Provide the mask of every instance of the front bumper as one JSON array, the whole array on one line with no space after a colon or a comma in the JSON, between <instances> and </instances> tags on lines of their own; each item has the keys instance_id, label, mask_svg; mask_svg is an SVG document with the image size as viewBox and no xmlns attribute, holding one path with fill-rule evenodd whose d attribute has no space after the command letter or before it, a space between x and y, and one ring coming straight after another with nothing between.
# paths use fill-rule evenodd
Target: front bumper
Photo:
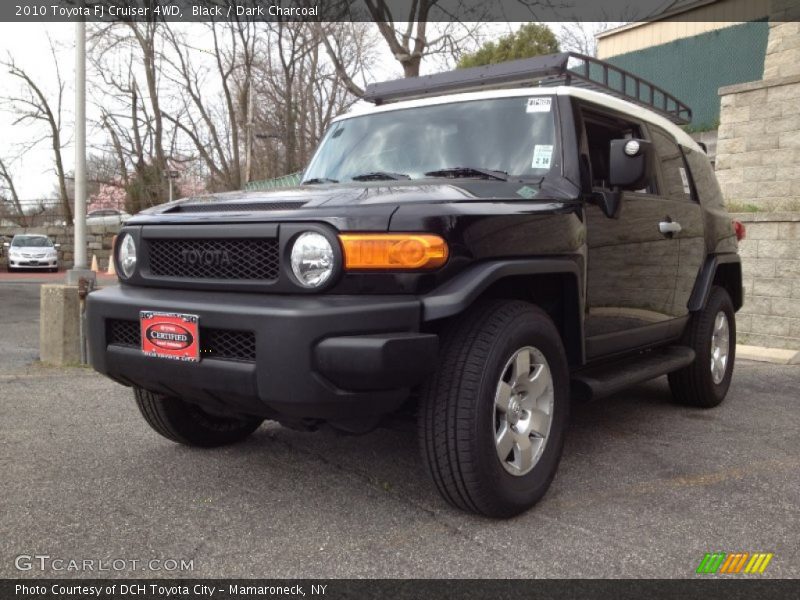
<instances>
[{"instance_id":1,"label":"front bumper","mask_svg":"<svg viewBox=\"0 0 800 600\"><path fill-rule=\"evenodd\" d=\"M8 265L10 268L31 269L50 269L58 267L58 259L44 258L37 259L23 258L8 258Z\"/></svg>"},{"instance_id":2,"label":"front bumper","mask_svg":"<svg viewBox=\"0 0 800 600\"><path fill-rule=\"evenodd\" d=\"M375 416L393 411L406 400L410 388L422 382L435 368L438 340L436 335L420 333L421 303L412 296L295 296L157 289L119 285L90 293L87 303L90 359L94 369L122 383L177 397L217 410L233 410L267 417L284 415L295 418L346 419ZM109 333L109 324L121 321L138 324L140 310L187 313L199 315L202 345L203 331L252 332L254 339L252 358L224 359L211 354L195 364L145 356L134 343L120 344Z\"/></svg>"}]
</instances>

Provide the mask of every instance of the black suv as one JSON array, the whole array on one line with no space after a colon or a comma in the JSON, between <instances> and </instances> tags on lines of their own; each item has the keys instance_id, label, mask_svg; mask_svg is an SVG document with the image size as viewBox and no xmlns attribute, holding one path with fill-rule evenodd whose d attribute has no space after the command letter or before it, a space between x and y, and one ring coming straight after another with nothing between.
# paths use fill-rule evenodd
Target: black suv
<instances>
[{"instance_id":1,"label":"black suv","mask_svg":"<svg viewBox=\"0 0 800 600\"><path fill-rule=\"evenodd\" d=\"M744 302L736 234L705 152L675 122L685 122L689 109L654 85L598 62L563 54L370 86L367 97L375 104L335 119L296 189L239 192L186 199L149 209L127 222L117 240L114 260L121 284L94 292L88 298L91 361L96 370L133 389L143 417L161 436L196 447L240 442L269 418L291 427L311 429L323 423L350 432L368 432L390 413L417 411L422 453L441 495L458 508L496 517L508 517L530 508L547 490L560 459L571 398L592 399L667 373L675 400L696 407L714 407L724 399L731 380L735 349L735 313ZM618 98L624 92L587 90L587 83L622 77L622 90L636 88L635 103Z\"/></svg>"}]
</instances>

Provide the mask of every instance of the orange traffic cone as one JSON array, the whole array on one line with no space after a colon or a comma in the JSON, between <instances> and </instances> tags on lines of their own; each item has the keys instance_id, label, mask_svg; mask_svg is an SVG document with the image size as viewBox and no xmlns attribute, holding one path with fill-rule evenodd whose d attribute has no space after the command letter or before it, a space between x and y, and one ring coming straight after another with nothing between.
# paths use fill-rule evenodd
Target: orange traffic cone
<instances>
[{"instance_id":1,"label":"orange traffic cone","mask_svg":"<svg viewBox=\"0 0 800 600\"><path fill-rule=\"evenodd\" d=\"M90 270L94 272L98 272L99 268L97 258L95 254L93 254Z\"/></svg>"},{"instance_id":2,"label":"orange traffic cone","mask_svg":"<svg viewBox=\"0 0 800 600\"><path fill-rule=\"evenodd\" d=\"M107 272L108 275L116 275L114 260L114 248L116 247L116 243L117 235L114 235L112 239L111 246L111 251L109 257Z\"/></svg>"}]
</instances>

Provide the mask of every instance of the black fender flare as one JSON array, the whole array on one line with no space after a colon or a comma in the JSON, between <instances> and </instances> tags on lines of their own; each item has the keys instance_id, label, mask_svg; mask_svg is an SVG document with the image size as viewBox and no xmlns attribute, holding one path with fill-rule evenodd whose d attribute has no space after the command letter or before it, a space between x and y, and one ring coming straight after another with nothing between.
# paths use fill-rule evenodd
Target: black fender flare
<instances>
[{"instance_id":1,"label":"black fender flare","mask_svg":"<svg viewBox=\"0 0 800 600\"><path fill-rule=\"evenodd\" d=\"M544 258L542 259L512 259L478 263L466 269L439 287L421 298L423 321L431 321L457 315L465 310L492 284L507 277L523 275L558 274L567 274L575 277L576 281L580 282L581 269L574 260L567 258ZM582 296L582 286L578 286L578 291Z\"/></svg>"},{"instance_id":2,"label":"black fender flare","mask_svg":"<svg viewBox=\"0 0 800 600\"><path fill-rule=\"evenodd\" d=\"M694 287L688 303L688 311L693 312L703 309L706 304L711 289L714 284L716 274L720 266L729 264L738 266L738 289L731 294L735 309L738 310L743 304L744 294L741 288L742 277L741 276L741 259L739 255L735 253L721 253L721 254L708 255L699 273Z\"/></svg>"},{"instance_id":3,"label":"black fender flare","mask_svg":"<svg viewBox=\"0 0 800 600\"><path fill-rule=\"evenodd\" d=\"M577 259L565 257L496 260L477 263L469 267L428 294L420 298L422 306L422 321L428 322L455 316L465 311L493 284L506 278L521 276L552 275L565 275L574 282L574 304L567 313L575 317L570 319L565 312L564 322L557 324L564 338L564 342L571 364L583 364L585 360L584 318L584 290L581 267Z\"/></svg>"}]
</instances>

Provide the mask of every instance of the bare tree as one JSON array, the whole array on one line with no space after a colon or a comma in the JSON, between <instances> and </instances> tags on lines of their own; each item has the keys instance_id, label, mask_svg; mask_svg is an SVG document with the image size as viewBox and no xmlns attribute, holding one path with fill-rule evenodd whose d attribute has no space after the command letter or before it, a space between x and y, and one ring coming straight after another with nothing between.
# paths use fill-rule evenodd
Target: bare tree
<instances>
[{"instance_id":1,"label":"bare tree","mask_svg":"<svg viewBox=\"0 0 800 600\"><path fill-rule=\"evenodd\" d=\"M176 139L166 129L161 106L162 102L161 75L163 64L161 31L165 24L156 20L142 22L128 22L101 25L93 29L91 37L92 44L90 53L93 69L105 85L95 88L98 95L94 99L100 114L97 125L108 135L108 143L98 149L112 154L118 162L119 177L128 191L128 210L137 211L163 201L167 193L166 171L169 164L169 154Z\"/></svg>"},{"instance_id":2,"label":"bare tree","mask_svg":"<svg viewBox=\"0 0 800 600\"><path fill-rule=\"evenodd\" d=\"M615 24L603 22L581 22L577 21L561 23L560 29L557 33L560 46L563 51L570 51L593 57L597 56L597 35L612 27Z\"/></svg>"},{"instance_id":3,"label":"bare tree","mask_svg":"<svg viewBox=\"0 0 800 600\"><path fill-rule=\"evenodd\" d=\"M306 165L314 149L334 117L347 110L357 99L361 87L354 80L356 74L362 77L371 64L376 37L364 23L332 24L278 22L266 24L270 36L262 38L258 54L255 98L259 99L253 114L255 136L259 143L255 154L259 156L256 166L261 175L269 177L297 171ZM337 62L332 60L325 47L326 43L341 50L337 55Z\"/></svg>"},{"instance_id":4,"label":"bare tree","mask_svg":"<svg viewBox=\"0 0 800 600\"><path fill-rule=\"evenodd\" d=\"M490 9L488 2L483 9L473 6L464 11L474 21L461 21L457 17L466 4L460 0L447 5L455 10L448 12L439 0L415 0L408 4L407 14L394 14L392 8L397 6L385 0L363 0L363 6L374 28L402 69L404 77L419 76L423 59L439 58L447 66L455 62L464 51L474 49L482 43L485 24L482 18ZM353 60L353 49L362 59L368 55L352 43L360 38L372 43L364 30L359 36L342 35L351 27L365 24L340 22L336 23L317 24L319 37L331 62L350 93L358 97L364 96L363 84L365 65ZM353 20L360 20L364 15L355 18L352 14Z\"/></svg>"},{"instance_id":5,"label":"bare tree","mask_svg":"<svg viewBox=\"0 0 800 600\"><path fill-rule=\"evenodd\" d=\"M196 52L184 35L169 28L164 28L171 52L165 59L171 66L170 77L181 100L175 112L163 110L164 118L191 141L193 148L211 174L216 187L223 189L238 189L250 176L250 158L252 150L252 116L253 96L252 85L255 48L255 24L248 21L234 21L219 24L213 22L208 25L213 44L213 53L204 64L196 64L192 57ZM207 91L218 86L221 94L215 95Z\"/></svg>"},{"instance_id":6,"label":"bare tree","mask_svg":"<svg viewBox=\"0 0 800 600\"><path fill-rule=\"evenodd\" d=\"M160 200L152 193L145 202L133 201L143 185L160 190L159 181L164 168L192 171L194 181L201 175L207 190L239 189L251 179L280 176L303 168L332 118L344 111L357 99L351 87L356 77L362 85L378 39L373 25L358 23L327 25L297 22L256 22L246 20L181 26L160 22L155 30L142 24L121 24L94 26L92 64L103 85L96 87L97 125L105 134L105 140L96 150L115 159L119 173L118 179L128 192L130 210L138 210ZM336 64L326 51L325 43L338 50ZM158 64L153 77L147 74Z\"/></svg>"},{"instance_id":7,"label":"bare tree","mask_svg":"<svg viewBox=\"0 0 800 600\"><path fill-rule=\"evenodd\" d=\"M364 87L373 63L371 59L374 55L377 44L377 40L369 26L363 23L352 22L318 23L313 24L316 39L322 42L328 58L334 69L336 78L344 84L349 93L357 97L362 97L364 93Z\"/></svg>"},{"instance_id":8,"label":"bare tree","mask_svg":"<svg viewBox=\"0 0 800 600\"><path fill-rule=\"evenodd\" d=\"M0 200L11 204L15 213L15 218L21 226L26 227L26 218L15 184L13 177L8 167L7 162L0 158Z\"/></svg>"},{"instance_id":9,"label":"bare tree","mask_svg":"<svg viewBox=\"0 0 800 600\"><path fill-rule=\"evenodd\" d=\"M10 75L21 81L22 88L19 94L2 98L9 105L9 110L16 115L14 125L23 124L44 123L47 134L27 142L25 150L29 149L48 139L51 144L58 183L59 197L64 218L68 222L72 222L72 215L67 188L62 152L65 144L62 138L62 112L65 84L61 75L54 45L48 37L55 70L55 79L54 83L56 90L54 97L50 97L35 79L24 69L18 65L10 54L5 61L0 61L0 65L6 68Z\"/></svg>"},{"instance_id":10,"label":"bare tree","mask_svg":"<svg viewBox=\"0 0 800 600\"><path fill-rule=\"evenodd\" d=\"M435 8L439 8L439 0L415 0L410 3L408 13L404 15L393 15L390 4L385 0L363 0L368 12L395 59L400 63L405 77L419 77L421 63L424 57L440 54L458 55L461 47L465 42L474 43L476 31L480 29L480 23L476 21L470 24L455 19L455 14L451 14L452 21L446 22L439 20L439 27L433 29L430 19Z\"/></svg>"}]
</instances>

